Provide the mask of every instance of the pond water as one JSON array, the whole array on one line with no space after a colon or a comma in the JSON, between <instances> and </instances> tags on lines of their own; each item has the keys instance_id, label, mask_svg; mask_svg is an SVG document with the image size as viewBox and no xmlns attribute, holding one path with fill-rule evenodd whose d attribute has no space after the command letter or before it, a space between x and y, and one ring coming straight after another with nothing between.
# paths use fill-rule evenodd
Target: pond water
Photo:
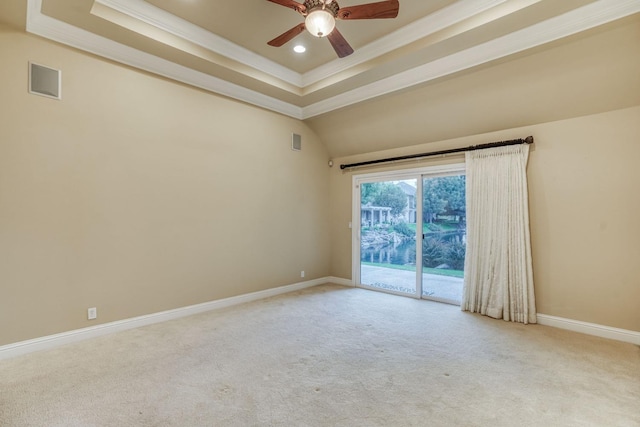
<instances>
[{"instance_id":1,"label":"pond water","mask_svg":"<svg viewBox=\"0 0 640 427\"><path fill-rule=\"evenodd\" d=\"M396 245L388 245L372 247L361 249L361 261L365 262L385 264L406 265L415 265L416 253L416 246L415 241L406 241Z\"/></svg>"},{"instance_id":2,"label":"pond water","mask_svg":"<svg viewBox=\"0 0 640 427\"><path fill-rule=\"evenodd\" d=\"M409 240L396 245L392 244L377 246L366 248L361 248L361 262L365 262L383 264L406 265L415 266L416 254L416 245L415 240ZM453 232L447 232L437 233L440 238L445 241L466 241L466 232L455 231ZM434 232L428 236L435 236Z\"/></svg>"}]
</instances>

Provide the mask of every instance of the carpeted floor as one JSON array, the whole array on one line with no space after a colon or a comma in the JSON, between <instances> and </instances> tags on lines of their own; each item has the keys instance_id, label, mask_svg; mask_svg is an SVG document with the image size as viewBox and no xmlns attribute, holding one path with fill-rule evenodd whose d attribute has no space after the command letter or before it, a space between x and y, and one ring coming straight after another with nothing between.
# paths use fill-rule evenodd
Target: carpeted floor
<instances>
[{"instance_id":1,"label":"carpeted floor","mask_svg":"<svg viewBox=\"0 0 640 427\"><path fill-rule=\"evenodd\" d=\"M0 362L0 426L410 426L640 426L640 347L537 325L524 326L461 312L458 307L363 290L329 285L107 336Z\"/></svg>"}]
</instances>

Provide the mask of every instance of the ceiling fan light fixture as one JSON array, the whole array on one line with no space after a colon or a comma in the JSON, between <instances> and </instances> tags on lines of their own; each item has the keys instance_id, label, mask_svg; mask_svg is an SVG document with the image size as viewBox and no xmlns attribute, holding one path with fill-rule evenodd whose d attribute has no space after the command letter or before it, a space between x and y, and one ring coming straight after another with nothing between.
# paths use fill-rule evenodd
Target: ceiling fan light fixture
<instances>
[{"instance_id":1,"label":"ceiling fan light fixture","mask_svg":"<svg viewBox=\"0 0 640 427\"><path fill-rule=\"evenodd\" d=\"M310 33L316 37L324 37L329 35L335 27L335 18L331 12L327 10L318 8L318 9L313 10L306 16L305 23L305 27Z\"/></svg>"},{"instance_id":2,"label":"ceiling fan light fixture","mask_svg":"<svg viewBox=\"0 0 640 427\"><path fill-rule=\"evenodd\" d=\"M266 44L276 47L280 47L302 33L306 30L314 36L320 38L326 37L339 58L343 58L355 52L336 27L336 20L354 20L396 18L399 11L399 0L386 0L341 8L336 0L304 0L303 4L295 0L267 0L273 3L293 9L305 18L305 22L299 24L270 41Z\"/></svg>"}]
</instances>

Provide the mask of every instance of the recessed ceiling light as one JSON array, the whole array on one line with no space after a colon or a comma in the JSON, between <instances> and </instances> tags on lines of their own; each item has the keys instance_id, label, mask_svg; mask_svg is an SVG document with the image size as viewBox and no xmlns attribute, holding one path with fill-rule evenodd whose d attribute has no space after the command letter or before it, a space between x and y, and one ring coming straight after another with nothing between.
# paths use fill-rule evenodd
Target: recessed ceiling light
<instances>
[{"instance_id":1,"label":"recessed ceiling light","mask_svg":"<svg viewBox=\"0 0 640 427\"><path fill-rule=\"evenodd\" d=\"M298 53L302 53L306 51L306 48L304 46L300 45L296 45L293 49L294 51Z\"/></svg>"}]
</instances>

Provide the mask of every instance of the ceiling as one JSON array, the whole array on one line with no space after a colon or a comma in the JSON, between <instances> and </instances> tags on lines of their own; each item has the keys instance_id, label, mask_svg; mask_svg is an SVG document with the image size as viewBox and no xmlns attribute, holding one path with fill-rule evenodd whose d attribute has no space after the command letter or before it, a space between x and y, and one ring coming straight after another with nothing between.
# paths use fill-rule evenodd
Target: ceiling
<instances>
[{"instance_id":1,"label":"ceiling","mask_svg":"<svg viewBox=\"0 0 640 427\"><path fill-rule=\"evenodd\" d=\"M280 48L267 46L268 41L303 21L303 17L291 9L265 0L211 1L207 0L4 0L0 12L5 20L25 19L27 31L95 54L264 108L303 120L319 116L344 107L354 105L506 58L640 12L640 0L401 0L398 18L391 19L338 21L337 27L356 52L345 58L338 58L327 40L313 37L305 32ZM362 4L360 0L339 0L340 7ZM305 45L306 52L298 55L292 49L295 44Z\"/></svg>"}]
</instances>

